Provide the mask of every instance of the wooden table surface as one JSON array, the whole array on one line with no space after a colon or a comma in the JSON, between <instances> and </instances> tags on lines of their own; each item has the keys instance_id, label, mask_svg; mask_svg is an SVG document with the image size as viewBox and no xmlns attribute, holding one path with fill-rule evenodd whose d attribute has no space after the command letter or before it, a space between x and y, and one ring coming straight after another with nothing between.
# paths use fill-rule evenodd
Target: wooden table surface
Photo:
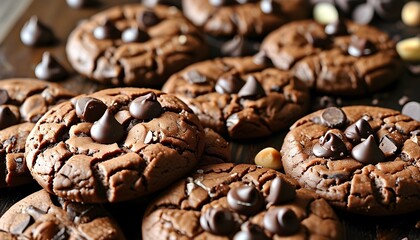
<instances>
[{"instance_id":1,"label":"wooden table surface","mask_svg":"<svg viewBox=\"0 0 420 240\"><path fill-rule=\"evenodd\" d=\"M16 77L34 77L34 67L40 62L43 51L50 51L69 71L71 68L66 58L64 47L66 43L66 38L79 21L87 18L97 12L115 5L140 1L136 0L101 0L94 6L82 9L73 9L67 6L64 0L34 0L18 19L11 31L5 36L4 40L0 45L0 79ZM341 219L345 232L345 239L420 239L420 226L414 227L420 224L420 212L399 216L377 218L354 215L337 211L337 213ZM355 99L340 99L343 105L352 105L357 104L374 105L401 110L402 106L397 102L401 97L406 96L411 100L420 101L420 76L412 76L407 71L400 77L399 81L381 92L373 95ZM19 33L22 26L33 15L37 15L40 20L51 26L59 41L56 45L50 47L34 48L27 47L22 44L19 37ZM140 200L115 204L108 204L107 206L120 223L127 236L127 239L141 239L140 229L141 215L147 200ZM242 162L251 163L256 153L261 149L269 146L280 149L286 130L271 137L249 142L232 142L232 157L235 162ZM4 213L12 204L30 193L41 188L37 184L11 189L0 189L0 216ZM108 87L87 80L73 72L69 78L61 82L64 86L78 93L88 93ZM375 24L396 38L403 38L420 34L420 28L408 28L400 22L388 23L379 23ZM313 100L318 96L314 95Z\"/></svg>"}]
</instances>

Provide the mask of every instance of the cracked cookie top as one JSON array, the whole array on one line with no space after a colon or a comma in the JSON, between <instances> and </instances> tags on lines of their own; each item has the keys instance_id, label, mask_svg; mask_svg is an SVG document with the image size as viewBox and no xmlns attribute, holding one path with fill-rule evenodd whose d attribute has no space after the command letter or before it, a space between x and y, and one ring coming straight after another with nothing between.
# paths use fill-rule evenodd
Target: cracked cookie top
<instances>
[{"instance_id":1,"label":"cracked cookie top","mask_svg":"<svg viewBox=\"0 0 420 240\"><path fill-rule=\"evenodd\" d=\"M420 123L394 110L384 108L368 106L349 106L341 108L332 107L315 112L297 121L286 136L281 151L283 155L282 159L285 172L298 180L301 186L310 189L326 199L333 205L351 212L369 215L389 215L405 213L420 209Z\"/></svg>"},{"instance_id":2,"label":"cracked cookie top","mask_svg":"<svg viewBox=\"0 0 420 240\"><path fill-rule=\"evenodd\" d=\"M70 35L66 47L67 57L75 70L81 74L99 82L108 84L141 87L160 87L170 75L192 63L205 58L208 52L207 46L201 38L197 29L183 16L181 11L174 7L158 5L153 8L147 8L140 4L134 4L114 7L99 13L77 26Z\"/></svg>"},{"instance_id":3,"label":"cracked cookie top","mask_svg":"<svg viewBox=\"0 0 420 240\"><path fill-rule=\"evenodd\" d=\"M341 239L341 225L333 210L324 199L318 198L305 189L296 189L296 182L289 177L273 170L254 165L244 164L237 165L225 163L205 166L197 170L187 178L178 182L166 190L149 205L145 213L142 224L142 233L143 239L179 239L183 238L194 239L274 239L285 237L303 239Z\"/></svg>"},{"instance_id":4,"label":"cracked cookie top","mask_svg":"<svg viewBox=\"0 0 420 240\"><path fill-rule=\"evenodd\" d=\"M72 101L61 104L47 112L37 123L26 141L27 165L33 176L44 189L60 197L79 202L114 202L127 200L152 193L167 186L187 173L196 166L203 152L204 144L204 130L197 117L184 103L174 96L150 89L132 88L117 88L103 90L92 94L79 96Z\"/></svg>"}]
</instances>

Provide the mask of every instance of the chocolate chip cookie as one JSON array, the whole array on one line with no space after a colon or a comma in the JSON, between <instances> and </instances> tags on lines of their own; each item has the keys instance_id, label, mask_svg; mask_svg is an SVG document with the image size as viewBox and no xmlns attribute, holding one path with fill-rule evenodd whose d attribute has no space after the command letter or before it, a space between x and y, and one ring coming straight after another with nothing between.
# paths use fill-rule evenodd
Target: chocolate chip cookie
<instances>
[{"instance_id":1,"label":"chocolate chip cookie","mask_svg":"<svg viewBox=\"0 0 420 240\"><path fill-rule=\"evenodd\" d=\"M74 94L57 84L42 81L34 79L6 79L0 81L0 188L7 187L12 187L28 183L33 181L26 166L26 163L24 155L26 138L38 119L49 109L53 106L74 96Z\"/></svg>"},{"instance_id":2,"label":"chocolate chip cookie","mask_svg":"<svg viewBox=\"0 0 420 240\"><path fill-rule=\"evenodd\" d=\"M369 106L349 106L341 108L332 107L317 111L297 121L286 136L281 151L283 156L282 160L285 172L299 181L302 186L315 192L337 207L355 213L369 215L391 215L420 210L420 122L413 119L394 110Z\"/></svg>"},{"instance_id":3,"label":"chocolate chip cookie","mask_svg":"<svg viewBox=\"0 0 420 240\"><path fill-rule=\"evenodd\" d=\"M140 4L133 4L114 7L99 13L77 26L70 35L66 46L66 50L69 61L75 70L81 74L102 83L117 85L144 87L160 87L167 78L172 74L190 64L206 57L208 51L205 43L200 36L198 30L183 16L181 11L174 7L159 5L153 8L148 8Z\"/></svg>"},{"instance_id":4,"label":"chocolate chip cookie","mask_svg":"<svg viewBox=\"0 0 420 240\"><path fill-rule=\"evenodd\" d=\"M11 233L10 239L40 239L95 239L120 240L125 238L121 230L117 224L106 210L98 205L74 203L55 196L50 194L44 190L40 190L30 195L13 205L0 219L0 229L3 235Z\"/></svg>"},{"instance_id":5,"label":"chocolate chip cookie","mask_svg":"<svg viewBox=\"0 0 420 240\"><path fill-rule=\"evenodd\" d=\"M402 74L403 64L395 49L395 43L387 34L372 26L366 25L361 25L348 21L341 20L324 26L312 20L304 20L287 24L274 31L265 38L261 47L273 62L275 66L281 69L292 69L296 77L302 80L309 86L320 92L336 95L361 95L377 91L394 82Z\"/></svg>"},{"instance_id":6,"label":"chocolate chip cookie","mask_svg":"<svg viewBox=\"0 0 420 240\"><path fill-rule=\"evenodd\" d=\"M294 78L290 72L274 69L258 55L254 57L232 58L219 58L194 64L171 76L161 90L175 94L189 105L198 116L203 125L210 128L223 135L235 139L247 139L268 136L275 132L290 126L295 121L305 113L309 102L309 95L307 87L300 81Z\"/></svg>"},{"instance_id":7,"label":"chocolate chip cookie","mask_svg":"<svg viewBox=\"0 0 420 240\"><path fill-rule=\"evenodd\" d=\"M145 213L142 224L142 231L143 239L233 239L275 239L285 237L300 239L340 239L342 235L340 223L332 209L324 199L316 197L305 189L296 189L294 181L285 175L270 169L246 164L237 165L229 164L216 164L201 168L189 177L179 182L164 192L151 203Z\"/></svg>"},{"instance_id":8,"label":"chocolate chip cookie","mask_svg":"<svg viewBox=\"0 0 420 240\"><path fill-rule=\"evenodd\" d=\"M30 134L26 143L27 165L33 176L44 189L60 197L79 202L114 202L132 199L160 190L189 172L196 166L202 155L205 141L203 128L197 117L184 103L174 96L150 89L132 88L116 88L103 90L89 95L80 96L71 102L64 103L50 110L39 120Z\"/></svg>"}]
</instances>

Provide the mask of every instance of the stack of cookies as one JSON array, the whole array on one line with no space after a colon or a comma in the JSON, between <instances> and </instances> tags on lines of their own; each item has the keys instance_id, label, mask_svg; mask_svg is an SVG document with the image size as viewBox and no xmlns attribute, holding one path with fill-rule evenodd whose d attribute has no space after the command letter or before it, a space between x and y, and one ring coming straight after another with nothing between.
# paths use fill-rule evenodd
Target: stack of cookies
<instances>
[{"instance_id":1,"label":"stack of cookies","mask_svg":"<svg viewBox=\"0 0 420 240\"><path fill-rule=\"evenodd\" d=\"M374 11L381 9L379 22L386 18L389 6L371 3L357 3L298 0L215 0L151 1L105 4L90 1L69 0L61 7L92 11L93 15L79 22L61 43L52 28L34 16L22 28L20 35L24 47L45 51L39 64L32 70L36 78L12 78L0 80L0 187L12 193L28 188L32 194L5 204L8 209L0 218L0 235L2 239L281 239L345 239L349 231L343 223L342 216L356 221L367 216L383 216L415 213L420 210L420 104L415 101L408 102L401 112L388 107L349 104L360 98L371 98L398 84L407 64L396 49L396 42L385 32L356 16L362 5ZM48 51L58 47L67 56L64 64ZM75 77L81 80L82 90L70 91ZM322 9L335 9L334 14L326 16ZM342 10L349 4L351 10Z\"/></svg>"}]
</instances>

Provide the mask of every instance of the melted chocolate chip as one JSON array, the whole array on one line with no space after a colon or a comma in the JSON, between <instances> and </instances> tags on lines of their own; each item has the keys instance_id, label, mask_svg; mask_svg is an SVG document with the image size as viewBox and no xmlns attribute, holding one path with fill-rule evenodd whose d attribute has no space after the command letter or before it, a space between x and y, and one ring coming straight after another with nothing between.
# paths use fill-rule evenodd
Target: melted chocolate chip
<instances>
[{"instance_id":1,"label":"melted chocolate chip","mask_svg":"<svg viewBox=\"0 0 420 240\"><path fill-rule=\"evenodd\" d=\"M232 233L237 229L237 225L231 212L225 209L217 208L209 208L200 218L200 224L203 229L216 235L228 235Z\"/></svg>"},{"instance_id":2,"label":"melted chocolate chip","mask_svg":"<svg viewBox=\"0 0 420 240\"><path fill-rule=\"evenodd\" d=\"M244 38L243 36L237 35L230 40L224 43L220 48L221 54L224 56L237 57L250 55L254 54L259 50L260 44L257 42L253 42Z\"/></svg>"},{"instance_id":3,"label":"melted chocolate chip","mask_svg":"<svg viewBox=\"0 0 420 240\"><path fill-rule=\"evenodd\" d=\"M107 20L105 20L103 24L98 26L97 27L93 29L93 34L96 39L100 40L111 39L115 39L120 38L121 34L120 30L116 28L116 27L111 21Z\"/></svg>"},{"instance_id":4,"label":"melted chocolate chip","mask_svg":"<svg viewBox=\"0 0 420 240\"><path fill-rule=\"evenodd\" d=\"M243 186L235 188L229 190L227 197L227 201L230 208L241 214L248 215L252 215L260 211L264 207L264 203L262 194L255 188L251 186Z\"/></svg>"},{"instance_id":5,"label":"melted chocolate chip","mask_svg":"<svg viewBox=\"0 0 420 240\"><path fill-rule=\"evenodd\" d=\"M338 20L333 22L326 25L324 30L327 35L332 36L339 36L346 35L348 34L347 27L344 20L340 18Z\"/></svg>"},{"instance_id":6,"label":"melted chocolate chip","mask_svg":"<svg viewBox=\"0 0 420 240\"><path fill-rule=\"evenodd\" d=\"M42 61L36 66L35 71L35 75L38 79L50 81L57 81L62 79L67 76L67 72L65 68L48 52L44 52L43 56L42 57Z\"/></svg>"},{"instance_id":7,"label":"melted chocolate chip","mask_svg":"<svg viewBox=\"0 0 420 240\"><path fill-rule=\"evenodd\" d=\"M137 21L139 25L140 28L145 29L146 29L155 25L159 23L160 21L159 17L156 15L154 11L150 10L148 10L141 12L137 17Z\"/></svg>"},{"instance_id":8,"label":"melted chocolate chip","mask_svg":"<svg viewBox=\"0 0 420 240\"><path fill-rule=\"evenodd\" d=\"M260 3L260 8L263 13L268 14L277 14L281 12L281 8L279 4L272 0L262 0Z\"/></svg>"},{"instance_id":9,"label":"melted chocolate chip","mask_svg":"<svg viewBox=\"0 0 420 240\"><path fill-rule=\"evenodd\" d=\"M131 27L133 28L129 28L123 31L122 36L123 43L124 42L128 43L133 42L145 42L149 40L150 38L150 37L146 32L141 30L137 27Z\"/></svg>"},{"instance_id":10,"label":"melted chocolate chip","mask_svg":"<svg viewBox=\"0 0 420 240\"><path fill-rule=\"evenodd\" d=\"M108 144L115 143L122 139L124 135L124 129L122 125L116 120L109 109L107 109L102 117L97 121L93 124L90 130L91 137L97 142L105 144Z\"/></svg>"},{"instance_id":11,"label":"melted chocolate chip","mask_svg":"<svg viewBox=\"0 0 420 240\"><path fill-rule=\"evenodd\" d=\"M130 103L129 108L130 115L137 119L142 120L147 120L155 118L161 115L163 111L161 104L157 101L157 96L152 92L149 93L143 96L141 96L135 99Z\"/></svg>"},{"instance_id":12,"label":"melted chocolate chip","mask_svg":"<svg viewBox=\"0 0 420 240\"><path fill-rule=\"evenodd\" d=\"M238 93L238 96L242 98L249 99L258 99L266 96L265 90L264 89L261 84L254 76L250 75L247 79L246 83L244 85L240 90Z\"/></svg>"},{"instance_id":13,"label":"melted chocolate chip","mask_svg":"<svg viewBox=\"0 0 420 240\"><path fill-rule=\"evenodd\" d=\"M9 100L9 98L8 91L4 89L0 89L0 105L6 104Z\"/></svg>"},{"instance_id":14,"label":"melted chocolate chip","mask_svg":"<svg viewBox=\"0 0 420 240\"><path fill-rule=\"evenodd\" d=\"M263 229L259 226L255 224L249 223L251 222L247 222L241 225L241 231L240 231L237 233L235 235L233 239L236 240L266 240L270 239L265 234Z\"/></svg>"},{"instance_id":15,"label":"melted chocolate chip","mask_svg":"<svg viewBox=\"0 0 420 240\"><path fill-rule=\"evenodd\" d=\"M276 207L278 208L273 208L268 211L265 215L263 221L264 227L269 231L275 234L282 236L287 236L296 233L300 227L300 223L294 211L289 208L285 207Z\"/></svg>"},{"instance_id":16,"label":"melted chocolate chip","mask_svg":"<svg viewBox=\"0 0 420 240\"><path fill-rule=\"evenodd\" d=\"M395 155L397 153L398 149L398 145L392 138L387 135L386 135L382 137L379 144L379 147L386 157L391 157Z\"/></svg>"},{"instance_id":17,"label":"melted chocolate chip","mask_svg":"<svg viewBox=\"0 0 420 240\"><path fill-rule=\"evenodd\" d=\"M351 152L352 157L356 160L364 164L375 164L384 160L385 159L385 155L384 154L378 146L373 135L370 135L367 139L354 147Z\"/></svg>"},{"instance_id":18,"label":"melted chocolate chip","mask_svg":"<svg viewBox=\"0 0 420 240\"><path fill-rule=\"evenodd\" d=\"M325 49L329 47L331 44L331 40L328 38L317 36L313 34L309 33L308 33L304 35L306 36L305 37L309 44L310 43L313 47L318 48Z\"/></svg>"},{"instance_id":19,"label":"melted chocolate chip","mask_svg":"<svg viewBox=\"0 0 420 240\"><path fill-rule=\"evenodd\" d=\"M185 75L185 79L192 84L203 84L208 82L207 79L207 77L203 75L196 70L190 70L192 71L188 71Z\"/></svg>"},{"instance_id":20,"label":"melted chocolate chip","mask_svg":"<svg viewBox=\"0 0 420 240\"><path fill-rule=\"evenodd\" d=\"M19 120L11 110L8 106L0 106L0 130L16 124L19 123Z\"/></svg>"},{"instance_id":21,"label":"melted chocolate chip","mask_svg":"<svg viewBox=\"0 0 420 240\"><path fill-rule=\"evenodd\" d=\"M360 38L356 36L352 36L350 44L348 48L348 52L351 56L358 57L370 55L376 52L376 48L374 44L370 41L368 39Z\"/></svg>"},{"instance_id":22,"label":"melted chocolate chip","mask_svg":"<svg viewBox=\"0 0 420 240\"><path fill-rule=\"evenodd\" d=\"M229 94L238 93L240 89L244 86L245 82L245 81L240 78L239 74L232 74L234 75L223 76L217 80L215 87L216 92L223 94Z\"/></svg>"},{"instance_id":23,"label":"melted chocolate chip","mask_svg":"<svg viewBox=\"0 0 420 240\"><path fill-rule=\"evenodd\" d=\"M336 107L329 107L324 110L321 116L322 122L325 125L330 128L338 128L342 127L347 123L347 119L346 115L340 108Z\"/></svg>"},{"instance_id":24,"label":"melted chocolate chip","mask_svg":"<svg viewBox=\"0 0 420 240\"><path fill-rule=\"evenodd\" d=\"M26 22L21 30L20 35L21 40L25 45L30 46L36 46L47 45L52 43L55 41L55 37L52 30L44 24L40 22L37 16L32 16L28 22Z\"/></svg>"},{"instance_id":25,"label":"melted chocolate chip","mask_svg":"<svg viewBox=\"0 0 420 240\"><path fill-rule=\"evenodd\" d=\"M266 201L273 204L279 204L293 200L296 196L296 191L295 186L294 186L285 180L279 177L276 177L271 183L269 195L266 197Z\"/></svg>"},{"instance_id":26,"label":"melted chocolate chip","mask_svg":"<svg viewBox=\"0 0 420 240\"><path fill-rule=\"evenodd\" d=\"M346 128L344 132L347 139L348 139L354 144L360 143L363 139L365 139L370 135L374 134L374 132L370 125L365 119L362 118L357 121L348 127Z\"/></svg>"},{"instance_id":27,"label":"melted chocolate chip","mask_svg":"<svg viewBox=\"0 0 420 240\"><path fill-rule=\"evenodd\" d=\"M347 154L347 149L345 144L342 139L333 133L327 131L326 135L321 138L319 143L315 144L313 148L313 152L315 156L319 157L328 158L334 160L342 158L346 156Z\"/></svg>"},{"instance_id":28,"label":"melted chocolate chip","mask_svg":"<svg viewBox=\"0 0 420 240\"><path fill-rule=\"evenodd\" d=\"M76 111L77 116L87 122L91 122L92 123L100 119L103 115L107 108L107 106L101 101L95 98L88 97L84 97L79 99L78 99L75 105Z\"/></svg>"}]
</instances>

